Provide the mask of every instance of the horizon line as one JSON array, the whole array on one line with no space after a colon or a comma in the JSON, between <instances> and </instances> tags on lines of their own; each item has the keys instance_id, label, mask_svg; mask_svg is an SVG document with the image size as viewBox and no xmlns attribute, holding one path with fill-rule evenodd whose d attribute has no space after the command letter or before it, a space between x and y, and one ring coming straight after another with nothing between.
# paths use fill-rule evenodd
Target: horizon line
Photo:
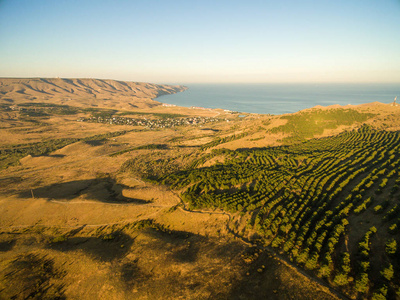
<instances>
[{"instance_id":1,"label":"horizon line","mask_svg":"<svg viewBox=\"0 0 400 300\"><path fill-rule=\"evenodd\" d=\"M260 84L399 84L400 86L400 81L374 81L370 80L366 81L197 81L181 82L173 81L173 82L154 80L156 81L115 79L109 78L85 77L63 77L55 76L57 77L37 76L28 77L20 76L0 76L0 79L81 79L104 80L123 81L127 82L148 83L158 84L173 85L201 84Z\"/></svg>"}]
</instances>

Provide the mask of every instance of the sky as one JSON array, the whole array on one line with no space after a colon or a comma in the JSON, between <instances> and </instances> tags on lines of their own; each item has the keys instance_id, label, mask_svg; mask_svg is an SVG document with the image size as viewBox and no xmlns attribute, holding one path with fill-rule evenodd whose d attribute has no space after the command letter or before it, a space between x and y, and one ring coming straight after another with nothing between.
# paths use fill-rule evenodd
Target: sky
<instances>
[{"instance_id":1,"label":"sky","mask_svg":"<svg viewBox=\"0 0 400 300\"><path fill-rule=\"evenodd\" d=\"M333 82L400 83L400 0L279 0L250 0L244 1L228 0L143 0L137 1L105 0L0 0L0 77L38 77L95 78L162 83L304 83Z\"/></svg>"}]
</instances>

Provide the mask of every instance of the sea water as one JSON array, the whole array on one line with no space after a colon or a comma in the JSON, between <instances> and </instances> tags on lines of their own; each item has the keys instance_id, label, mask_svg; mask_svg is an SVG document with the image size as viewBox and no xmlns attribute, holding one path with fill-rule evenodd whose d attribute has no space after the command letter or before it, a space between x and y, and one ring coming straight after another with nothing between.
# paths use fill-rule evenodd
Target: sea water
<instances>
[{"instance_id":1,"label":"sea water","mask_svg":"<svg viewBox=\"0 0 400 300\"><path fill-rule=\"evenodd\" d=\"M219 108L234 111L251 113L272 114L278 114L291 113L318 105L327 106L336 104L345 105L352 104L354 105L373 102L391 103L396 96L400 96L400 84L188 84L186 91L171 95L166 95L159 98L157 100L164 103L187 107Z\"/></svg>"}]
</instances>

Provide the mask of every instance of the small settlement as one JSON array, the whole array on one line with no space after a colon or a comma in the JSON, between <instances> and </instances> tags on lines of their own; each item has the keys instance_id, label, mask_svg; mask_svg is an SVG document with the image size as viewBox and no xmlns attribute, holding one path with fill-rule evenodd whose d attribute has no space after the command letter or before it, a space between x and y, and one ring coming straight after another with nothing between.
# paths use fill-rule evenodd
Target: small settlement
<instances>
[{"instance_id":1,"label":"small settlement","mask_svg":"<svg viewBox=\"0 0 400 300\"><path fill-rule=\"evenodd\" d=\"M80 118L76 121L85 122L104 123L108 124L119 125L144 126L152 129L155 128L170 128L178 126L197 125L202 125L208 123L223 121L224 120L219 118L205 117L194 117L172 118L166 118L154 119L140 118L118 117L102 117L98 117Z\"/></svg>"}]
</instances>

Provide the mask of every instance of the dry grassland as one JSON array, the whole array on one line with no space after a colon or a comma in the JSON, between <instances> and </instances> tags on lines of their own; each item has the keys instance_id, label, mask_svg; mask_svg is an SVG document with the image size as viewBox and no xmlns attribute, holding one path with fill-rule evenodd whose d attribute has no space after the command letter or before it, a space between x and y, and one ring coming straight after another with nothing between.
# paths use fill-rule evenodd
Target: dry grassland
<instances>
[{"instance_id":1,"label":"dry grassland","mask_svg":"<svg viewBox=\"0 0 400 300\"><path fill-rule=\"evenodd\" d=\"M153 130L135 126L77 122L78 117L90 114L81 112L74 115L51 115L45 118L21 118L21 111L1 111L1 149L14 145L36 143L58 139L73 138L81 139L44 155L26 155L16 164L2 170L0 177L0 299L35 299L337 299L341 297L266 250L251 246L229 230L235 222L244 229L245 223L239 215L228 214L217 210L191 212L186 210L178 195L164 186L142 181L140 174L152 163L172 158L173 162L164 164L165 168L182 168L197 158L199 147L220 138L247 133L242 137L211 147L234 149L278 145L286 135L282 133L268 133L269 129L285 124L287 120L274 116L249 115L243 118L216 110L198 110L175 107L164 107L150 99L164 92L178 91L179 87L152 87L146 84L126 85L120 82L53 79L50 83L56 85L52 94L46 94L47 80L34 79L29 82L14 80L13 85L2 98L2 104L16 105L27 101L60 104L79 107L83 105L151 113L171 113L191 116L218 117L221 121L201 127L194 125ZM399 130L398 113L388 106L377 104L370 106L358 106L357 110L379 112L379 116L369 122ZM132 159L141 162L137 170L123 171L124 162ZM126 131L124 134L91 140L81 140L88 137ZM153 144L165 144L167 149L130 149ZM323 136L332 135L350 127L342 127L324 130ZM203 165L208 166L222 161L214 158Z\"/></svg>"}]
</instances>

